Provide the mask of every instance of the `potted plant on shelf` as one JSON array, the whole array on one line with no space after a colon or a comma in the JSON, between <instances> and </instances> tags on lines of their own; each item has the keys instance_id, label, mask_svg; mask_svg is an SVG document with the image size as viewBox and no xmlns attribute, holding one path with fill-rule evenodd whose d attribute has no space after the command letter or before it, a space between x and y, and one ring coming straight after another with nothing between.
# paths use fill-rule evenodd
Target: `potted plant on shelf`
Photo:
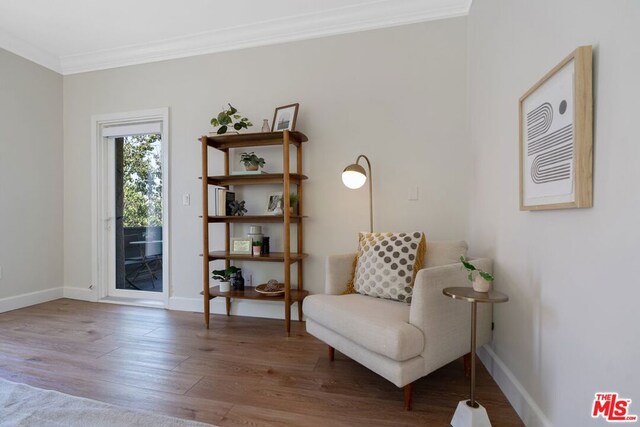
<instances>
[{"instance_id":1,"label":"potted plant on shelf","mask_svg":"<svg viewBox=\"0 0 640 427\"><path fill-rule=\"evenodd\" d=\"M254 152L245 153L241 153L240 162L243 163L247 171L257 171L258 169L263 167L266 163L265 159L257 156Z\"/></svg>"},{"instance_id":2,"label":"potted plant on shelf","mask_svg":"<svg viewBox=\"0 0 640 427\"><path fill-rule=\"evenodd\" d=\"M291 212L292 215L297 215L298 213L298 203L299 199L297 194L295 193L290 193L289 197Z\"/></svg>"},{"instance_id":3,"label":"potted plant on shelf","mask_svg":"<svg viewBox=\"0 0 640 427\"><path fill-rule=\"evenodd\" d=\"M253 242L253 256L261 256L262 252L262 246L263 242L259 240L257 240Z\"/></svg>"},{"instance_id":4,"label":"potted plant on shelf","mask_svg":"<svg viewBox=\"0 0 640 427\"><path fill-rule=\"evenodd\" d=\"M225 134L231 126L237 131L239 131L244 128L245 129L253 125L247 117L243 117L239 114L237 109L230 104L228 104L230 109L223 109L216 117L212 118L210 122L212 126L219 126L216 132L219 135Z\"/></svg>"},{"instance_id":5,"label":"potted plant on shelf","mask_svg":"<svg viewBox=\"0 0 640 427\"><path fill-rule=\"evenodd\" d=\"M226 292L230 291L230 280L232 275L237 273L240 269L234 266L230 266L225 269L221 270L216 270L212 271L212 279L219 281L220 292Z\"/></svg>"},{"instance_id":6,"label":"potted plant on shelf","mask_svg":"<svg viewBox=\"0 0 640 427\"><path fill-rule=\"evenodd\" d=\"M468 260L465 256L460 256L460 260L467 271L469 271L468 278L472 283L473 289L477 292L488 292L490 288L491 284L494 280L494 276L487 272L481 270L477 268L472 264Z\"/></svg>"}]
</instances>

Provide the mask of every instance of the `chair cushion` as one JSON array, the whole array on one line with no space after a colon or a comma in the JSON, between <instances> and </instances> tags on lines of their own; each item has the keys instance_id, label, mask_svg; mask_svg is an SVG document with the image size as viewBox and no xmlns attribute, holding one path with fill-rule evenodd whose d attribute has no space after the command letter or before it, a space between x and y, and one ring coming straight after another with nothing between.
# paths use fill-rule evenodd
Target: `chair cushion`
<instances>
[{"instance_id":1,"label":"chair cushion","mask_svg":"<svg viewBox=\"0 0 640 427\"><path fill-rule=\"evenodd\" d=\"M424 337L422 331L409 323L409 314L410 306L404 303L356 294L346 295L312 295L304 299L304 311L307 316L317 323L353 341L359 345L371 351L385 356L397 361L403 361L419 355L424 347Z\"/></svg>"},{"instance_id":2,"label":"chair cushion","mask_svg":"<svg viewBox=\"0 0 640 427\"><path fill-rule=\"evenodd\" d=\"M422 266L425 250L425 240L423 232L401 233L392 233L359 233L359 245L353 281L353 290L357 293L374 297L395 300L410 303L412 296L414 279L417 272Z\"/></svg>"}]
</instances>

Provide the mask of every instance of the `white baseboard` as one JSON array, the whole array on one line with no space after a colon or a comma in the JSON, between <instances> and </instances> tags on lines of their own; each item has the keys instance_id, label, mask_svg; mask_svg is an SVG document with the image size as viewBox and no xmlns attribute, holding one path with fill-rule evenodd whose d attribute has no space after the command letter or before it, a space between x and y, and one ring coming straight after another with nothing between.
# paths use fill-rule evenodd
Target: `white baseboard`
<instances>
[{"instance_id":1,"label":"white baseboard","mask_svg":"<svg viewBox=\"0 0 640 427\"><path fill-rule=\"evenodd\" d=\"M512 372L496 354L488 344L478 349L477 353L484 365L507 398L526 426L531 427L552 427L552 423L548 419L529 393L525 389Z\"/></svg>"},{"instance_id":2,"label":"white baseboard","mask_svg":"<svg viewBox=\"0 0 640 427\"><path fill-rule=\"evenodd\" d=\"M92 290L87 288L69 287L63 287L63 297L78 300L88 301L95 302L96 300L95 292Z\"/></svg>"},{"instance_id":3,"label":"white baseboard","mask_svg":"<svg viewBox=\"0 0 640 427\"><path fill-rule=\"evenodd\" d=\"M279 301L277 302L266 302L262 301L258 302L245 300L232 300L231 314L234 315L278 319L284 319L283 303ZM169 309L172 310L203 313L203 300L199 298L169 297ZM216 298L211 301L210 312L213 314L226 314L226 308L224 298ZM292 318L297 320L297 308L295 304L292 305Z\"/></svg>"},{"instance_id":4,"label":"white baseboard","mask_svg":"<svg viewBox=\"0 0 640 427\"><path fill-rule=\"evenodd\" d=\"M57 287L40 291L32 292L0 299L0 313L18 309L58 299L63 297L63 287Z\"/></svg>"}]
</instances>

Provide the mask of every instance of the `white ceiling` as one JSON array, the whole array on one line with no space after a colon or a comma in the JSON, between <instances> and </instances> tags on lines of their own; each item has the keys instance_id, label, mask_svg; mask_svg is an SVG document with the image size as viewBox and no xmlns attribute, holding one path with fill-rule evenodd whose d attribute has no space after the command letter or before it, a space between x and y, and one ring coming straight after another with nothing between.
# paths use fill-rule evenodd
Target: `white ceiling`
<instances>
[{"instance_id":1,"label":"white ceiling","mask_svg":"<svg viewBox=\"0 0 640 427\"><path fill-rule=\"evenodd\" d=\"M195 0L0 0L0 47L8 50L63 74L69 74L263 45L465 15L472 0Z\"/></svg>"}]
</instances>

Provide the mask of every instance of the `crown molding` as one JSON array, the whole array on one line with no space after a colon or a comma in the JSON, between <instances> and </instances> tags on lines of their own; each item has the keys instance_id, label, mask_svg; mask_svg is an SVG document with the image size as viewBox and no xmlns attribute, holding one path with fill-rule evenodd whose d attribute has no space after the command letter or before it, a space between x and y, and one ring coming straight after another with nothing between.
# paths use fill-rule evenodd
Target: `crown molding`
<instances>
[{"instance_id":1,"label":"crown molding","mask_svg":"<svg viewBox=\"0 0 640 427\"><path fill-rule=\"evenodd\" d=\"M40 48L13 36L0 29L0 47L6 50L44 67L45 67L58 73L62 73L62 70L59 57L54 54Z\"/></svg>"},{"instance_id":2,"label":"crown molding","mask_svg":"<svg viewBox=\"0 0 640 427\"><path fill-rule=\"evenodd\" d=\"M80 73L207 54L323 37L461 16L467 16L472 0L378 0L378 1L349 6L308 14L287 17L219 30L208 31L181 37L153 42L59 57L51 53L13 37L0 31L0 46L12 52L64 75Z\"/></svg>"},{"instance_id":3,"label":"crown molding","mask_svg":"<svg viewBox=\"0 0 640 427\"><path fill-rule=\"evenodd\" d=\"M440 0L435 8L432 2L421 0L381 0L381 1L308 14L261 22L249 25L200 33L178 38L119 48L61 57L60 61L63 75L72 74L187 57L301 40L421 22L467 15L471 0Z\"/></svg>"}]
</instances>

